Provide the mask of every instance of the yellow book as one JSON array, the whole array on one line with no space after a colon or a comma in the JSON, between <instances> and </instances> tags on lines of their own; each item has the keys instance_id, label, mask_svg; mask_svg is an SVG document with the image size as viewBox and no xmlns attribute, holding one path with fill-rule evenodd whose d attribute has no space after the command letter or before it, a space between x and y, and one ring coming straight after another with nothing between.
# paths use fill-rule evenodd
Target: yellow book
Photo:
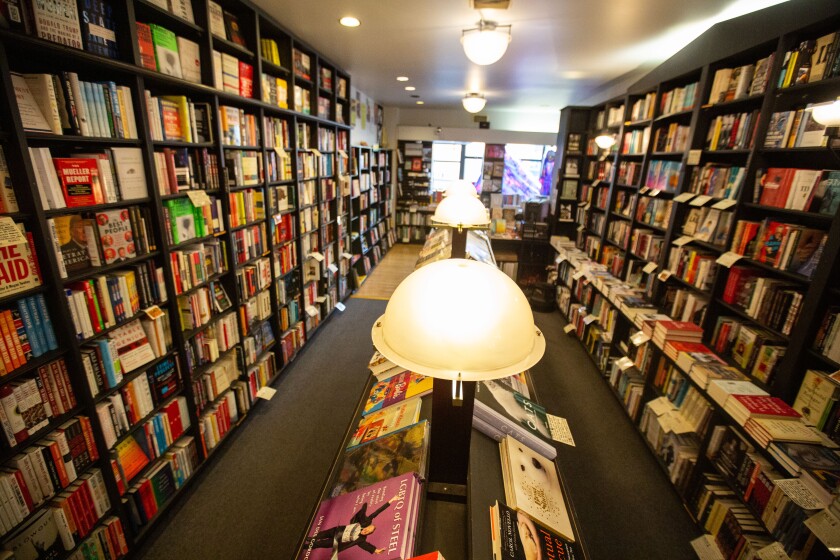
<instances>
[{"instance_id":1,"label":"yellow book","mask_svg":"<svg viewBox=\"0 0 840 560\"><path fill-rule=\"evenodd\" d=\"M188 99L184 96L162 96L161 98L171 102L177 106L182 133L185 142L189 142L193 141Z\"/></svg>"}]
</instances>

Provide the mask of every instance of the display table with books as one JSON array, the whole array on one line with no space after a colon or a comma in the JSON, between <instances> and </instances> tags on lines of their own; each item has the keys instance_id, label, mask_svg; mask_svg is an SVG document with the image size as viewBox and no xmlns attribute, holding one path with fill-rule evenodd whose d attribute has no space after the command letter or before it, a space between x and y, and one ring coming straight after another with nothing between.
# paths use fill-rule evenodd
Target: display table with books
<instances>
[{"instance_id":1,"label":"display table with books","mask_svg":"<svg viewBox=\"0 0 840 560\"><path fill-rule=\"evenodd\" d=\"M371 373L317 503L312 508L309 525L301 537L296 558L310 560L347 560L376 558L405 560L437 551L446 559L537 558L536 551L541 550L544 558L588 558L572 503L555 459L559 445L552 440L547 412L538 404L528 371L509 378L477 383L467 487L460 491L427 480L432 410L432 379L400 368L375 352L369 364Z\"/></svg>"}]
</instances>

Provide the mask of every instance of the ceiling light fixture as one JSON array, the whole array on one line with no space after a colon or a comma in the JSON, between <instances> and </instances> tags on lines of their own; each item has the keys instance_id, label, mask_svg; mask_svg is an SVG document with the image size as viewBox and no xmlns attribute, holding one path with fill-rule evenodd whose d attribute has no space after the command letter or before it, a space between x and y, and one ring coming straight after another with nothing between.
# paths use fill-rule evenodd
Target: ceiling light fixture
<instances>
[{"instance_id":1,"label":"ceiling light fixture","mask_svg":"<svg viewBox=\"0 0 840 560\"><path fill-rule=\"evenodd\" d=\"M420 100L419 100L415 102L417 103L415 104L420 105L424 105L424 101Z\"/></svg>"},{"instance_id":2,"label":"ceiling light fixture","mask_svg":"<svg viewBox=\"0 0 840 560\"><path fill-rule=\"evenodd\" d=\"M360 26L360 20L354 17L350 16L345 16L340 19L339 22L342 25L346 27L351 27L351 28Z\"/></svg>"},{"instance_id":3,"label":"ceiling light fixture","mask_svg":"<svg viewBox=\"0 0 840 560\"><path fill-rule=\"evenodd\" d=\"M616 139L613 135L605 134L601 134L594 139L599 148L606 150L612 147L616 143Z\"/></svg>"},{"instance_id":4,"label":"ceiling light fixture","mask_svg":"<svg viewBox=\"0 0 840 560\"><path fill-rule=\"evenodd\" d=\"M398 81L403 82L409 81L409 78L405 76L399 76L395 79Z\"/></svg>"},{"instance_id":5,"label":"ceiling light fixture","mask_svg":"<svg viewBox=\"0 0 840 560\"><path fill-rule=\"evenodd\" d=\"M476 113L480 111L485 107L486 101L485 97L479 93L469 93L462 98L462 103L465 110L470 113Z\"/></svg>"},{"instance_id":6,"label":"ceiling light fixture","mask_svg":"<svg viewBox=\"0 0 840 560\"><path fill-rule=\"evenodd\" d=\"M461 40L466 55L473 63L481 65L490 65L499 60L504 54L511 39L511 25L498 26L495 22L480 20L477 28L463 30Z\"/></svg>"},{"instance_id":7,"label":"ceiling light fixture","mask_svg":"<svg viewBox=\"0 0 840 560\"><path fill-rule=\"evenodd\" d=\"M406 86L405 89L407 91L414 91L417 89L413 86Z\"/></svg>"}]
</instances>

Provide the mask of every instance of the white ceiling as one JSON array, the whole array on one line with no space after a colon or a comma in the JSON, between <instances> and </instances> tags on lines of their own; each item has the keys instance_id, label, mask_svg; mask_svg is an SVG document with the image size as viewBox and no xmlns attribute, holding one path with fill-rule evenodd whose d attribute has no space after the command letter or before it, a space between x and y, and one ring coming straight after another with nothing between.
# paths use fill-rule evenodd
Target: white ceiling
<instances>
[{"instance_id":1,"label":"white ceiling","mask_svg":"<svg viewBox=\"0 0 840 560\"><path fill-rule=\"evenodd\" d=\"M452 109L460 107L460 98L469 91L485 92L489 107L496 110L556 113L561 107L586 98L593 88L635 69L642 64L664 60L717 21L773 5L785 0L512 0L509 11L483 10L485 19L512 25L512 40L506 54L498 63L484 67L469 62L460 45L461 30L474 27L480 18L479 12L471 9L468 0L428 0L422 1L386 0L255 0L256 4L330 60L350 73L352 85L385 106L416 107L412 94L419 94L428 109ZM361 27L351 29L340 26L337 19L348 14L361 19ZM402 84L394 79L399 75L410 76L410 81ZM417 88L416 92L405 92L406 84Z\"/></svg>"}]
</instances>

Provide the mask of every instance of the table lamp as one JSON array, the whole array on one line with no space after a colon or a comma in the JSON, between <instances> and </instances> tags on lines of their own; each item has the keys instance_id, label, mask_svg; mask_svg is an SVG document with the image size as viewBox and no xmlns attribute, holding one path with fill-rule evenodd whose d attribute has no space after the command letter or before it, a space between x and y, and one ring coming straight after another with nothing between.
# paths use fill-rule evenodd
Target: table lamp
<instances>
[{"instance_id":1,"label":"table lamp","mask_svg":"<svg viewBox=\"0 0 840 560\"><path fill-rule=\"evenodd\" d=\"M545 339L534 324L533 315L524 293L512 279L493 266L473 260L453 258L435 262L416 270L399 285L391 297L385 311L372 327L372 339L377 350L392 362L411 371L434 378L429 459L429 491L465 497L476 381L497 379L522 372L537 363L545 351Z\"/></svg>"},{"instance_id":2,"label":"table lamp","mask_svg":"<svg viewBox=\"0 0 840 560\"><path fill-rule=\"evenodd\" d=\"M466 256L466 241L468 229L488 229L490 222L488 211L478 197L475 187L468 181L460 180L454 182L447 190L443 199L438 205L432 218L432 225L452 228L452 258L462 258Z\"/></svg>"}]
</instances>

